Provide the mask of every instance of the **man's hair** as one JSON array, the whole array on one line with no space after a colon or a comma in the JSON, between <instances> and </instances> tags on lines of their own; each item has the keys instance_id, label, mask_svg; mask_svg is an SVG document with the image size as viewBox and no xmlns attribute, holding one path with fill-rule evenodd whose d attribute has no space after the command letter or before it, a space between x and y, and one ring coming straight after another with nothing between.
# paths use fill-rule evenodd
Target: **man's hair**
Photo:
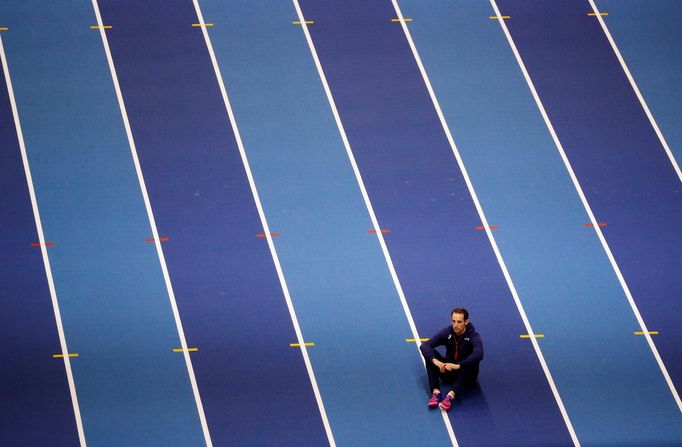
<instances>
[{"instance_id":1,"label":"man's hair","mask_svg":"<svg viewBox=\"0 0 682 447\"><path fill-rule=\"evenodd\" d=\"M454 313L463 314L464 318L465 321L469 319L469 313L465 308L457 307L458 308L454 308L451 312L451 318Z\"/></svg>"}]
</instances>

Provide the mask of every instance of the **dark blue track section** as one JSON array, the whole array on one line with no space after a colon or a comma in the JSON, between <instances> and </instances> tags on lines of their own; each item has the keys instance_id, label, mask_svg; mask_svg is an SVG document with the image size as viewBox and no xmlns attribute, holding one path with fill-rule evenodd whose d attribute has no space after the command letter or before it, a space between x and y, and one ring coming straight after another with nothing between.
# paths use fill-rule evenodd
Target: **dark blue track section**
<instances>
[{"instance_id":1,"label":"dark blue track section","mask_svg":"<svg viewBox=\"0 0 682 447\"><path fill-rule=\"evenodd\" d=\"M653 340L678 390L682 384L682 329L679 323L682 311L682 189L680 182L595 17L586 16L591 10L588 2L568 2L559 0L536 2L501 0L499 4L502 14L511 16L507 24L561 142L598 221L608 224L602 230L649 330L661 332Z\"/></svg>"},{"instance_id":2,"label":"dark blue track section","mask_svg":"<svg viewBox=\"0 0 682 447\"><path fill-rule=\"evenodd\" d=\"M296 338L266 240L255 236L263 231L200 28L191 26L198 21L191 1L102 1L100 6L105 24L114 27L107 33L160 235L169 238L163 247L189 346L200 348L191 357L214 445L324 445L327 440L300 351L289 346Z\"/></svg>"},{"instance_id":3,"label":"dark blue track section","mask_svg":"<svg viewBox=\"0 0 682 447\"><path fill-rule=\"evenodd\" d=\"M3 364L0 368L0 392L3 397L0 407L0 446L33 446L37 445L76 446L79 442L63 359L56 359L51 356L61 352L57 329L40 248L30 244L39 242L4 74L0 69L0 214L2 218L2 230L0 234L0 251L2 258L0 265L0 340L3 340Z\"/></svg>"},{"instance_id":4,"label":"dark blue track section","mask_svg":"<svg viewBox=\"0 0 682 447\"><path fill-rule=\"evenodd\" d=\"M472 313L472 320L485 340L486 358L482 365L479 388L463 397L450 416L460 445L566 445L572 442L531 344L518 336L526 331L485 233L474 228L481 223L400 26L390 20L396 16L389 1L350 2L310 0L301 3L306 19L315 22L309 27L380 225L392 232L385 235L386 241L421 336L429 336L448 323L448 312L456 305L467 306Z\"/></svg>"}]
</instances>

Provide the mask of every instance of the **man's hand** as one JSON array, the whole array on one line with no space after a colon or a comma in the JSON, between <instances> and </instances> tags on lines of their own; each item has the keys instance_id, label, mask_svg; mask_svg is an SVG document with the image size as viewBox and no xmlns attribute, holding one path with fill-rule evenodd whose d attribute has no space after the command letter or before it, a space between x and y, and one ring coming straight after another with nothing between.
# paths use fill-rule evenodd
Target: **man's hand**
<instances>
[{"instance_id":1,"label":"man's hand","mask_svg":"<svg viewBox=\"0 0 682 447\"><path fill-rule=\"evenodd\" d=\"M442 368L441 372L450 371L455 371L460 369L461 367L459 364L447 363L443 365L443 370Z\"/></svg>"},{"instance_id":2,"label":"man's hand","mask_svg":"<svg viewBox=\"0 0 682 447\"><path fill-rule=\"evenodd\" d=\"M433 359L433 364L438 368L441 373L445 373L447 371L455 371L460 369L460 365L459 364L447 363L442 362L436 359Z\"/></svg>"},{"instance_id":3,"label":"man's hand","mask_svg":"<svg viewBox=\"0 0 682 447\"><path fill-rule=\"evenodd\" d=\"M446 364L434 358L432 362L439 370L442 373L446 372L445 371L445 366Z\"/></svg>"}]
</instances>

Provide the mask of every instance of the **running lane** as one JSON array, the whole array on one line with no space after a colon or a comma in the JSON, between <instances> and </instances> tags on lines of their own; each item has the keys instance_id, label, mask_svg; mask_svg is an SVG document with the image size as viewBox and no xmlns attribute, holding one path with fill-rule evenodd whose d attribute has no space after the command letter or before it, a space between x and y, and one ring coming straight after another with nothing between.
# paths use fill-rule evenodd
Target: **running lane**
<instances>
[{"instance_id":1,"label":"running lane","mask_svg":"<svg viewBox=\"0 0 682 447\"><path fill-rule=\"evenodd\" d=\"M638 324L595 231L583 225L589 220L498 22L488 17L496 15L489 2L442 0L426 4L419 0L400 0L401 13L413 20L408 27L488 219L499 227L494 234L534 328L545 336L539 341L580 441L585 445L626 445L634 441L646 445L669 442L679 438L677 408L644 337L633 338L632 329ZM587 354L596 361L587 381L584 369L575 367L575 360ZM638 389L648 398L631 406L632 389ZM609 331L601 329L606 321Z\"/></svg>"},{"instance_id":2,"label":"running lane","mask_svg":"<svg viewBox=\"0 0 682 447\"><path fill-rule=\"evenodd\" d=\"M315 22L309 27L381 227L392 232L384 235L421 337L430 336L449 322L449 311L458 304L469 308L472 320L485 341L486 357L481 366L480 387L462 398L449 414L460 445L546 445L571 443L567 431L535 352L528 340L519 338L526 331L485 232L476 229L481 223L399 23L391 22L396 13L388 0L353 3L338 1L304 1L302 5L306 19ZM426 399L426 386L421 382L413 384L423 390Z\"/></svg>"},{"instance_id":3,"label":"running lane","mask_svg":"<svg viewBox=\"0 0 682 447\"><path fill-rule=\"evenodd\" d=\"M165 241L163 247L189 346L199 348L191 357L214 445L322 445L328 442L300 349L288 346L297 339L266 239L258 236L263 230L200 27L191 1L100 1L104 23L113 27L107 33L160 235Z\"/></svg>"},{"instance_id":4,"label":"running lane","mask_svg":"<svg viewBox=\"0 0 682 447\"><path fill-rule=\"evenodd\" d=\"M652 338L679 392L682 380L682 327L679 323L682 316L682 185L650 124L596 18L586 15L591 11L589 4L558 1L532 3L521 1L505 0L498 3L502 14L512 18L506 22L571 164L597 220L605 226L601 229L649 330L660 332ZM631 331L642 331L637 325Z\"/></svg>"},{"instance_id":5,"label":"running lane","mask_svg":"<svg viewBox=\"0 0 682 447\"><path fill-rule=\"evenodd\" d=\"M450 443L443 420L425 411L423 390L413 384L422 380L423 368L416 346L403 340L412 335L376 236L368 231L373 227L301 27L291 23L298 20L292 3L266 0L228 2L214 0L201 2L205 21L214 23L209 32L234 109L239 128L272 231L282 235L274 239L306 340L316 344L308 348L336 441L339 445L446 445ZM389 398L390 404L380 403Z\"/></svg>"},{"instance_id":6,"label":"running lane","mask_svg":"<svg viewBox=\"0 0 682 447\"><path fill-rule=\"evenodd\" d=\"M675 0L658 0L654 2L645 2L634 0L600 0L595 2L599 10L608 13L604 20L636 83L676 159L678 166L682 164L682 84L680 80L682 73L682 34L679 30L682 13L682 2Z\"/></svg>"},{"instance_id":7,"label":"running lane","mask_svg":"<svg viewBox=\"0 0 682 447\"><path fill-rule=\"evenodd\" d=\"M87 443L100 446L143 445L147 446L200 445L203 439L183 357L171 351L179 342L156 251L144 239L150 236L150 229L98 30L89 29L96 21L88 2L43 2L22 0L0 2L0 16L10 30L2 35L46 239L56 245L48 248L64 329L70 352L80 354L71 361ZM54 332L54 321L45 321L44 331ZM56 345L42 347L54 351Z\"/></svg>"},{"instance_id":8,"label":"running lane","mask_svg":"<svg viewBox=\"0 0 682 447\"><path fill-rule=\"evenodd\" d=\"M0 392L3 396L0 417L0 445L11 446L57 445L62 446L79 444L75 421L63 360L51 357L61 351L51 299L40 249L31 245L38 242L38 237L4 74L0 71L0 211L3 221L0 237L0 251L4 259L0 263L0 339L4 341L4 354L3 365L0 369Z\"/></svg>"}]
</instances>

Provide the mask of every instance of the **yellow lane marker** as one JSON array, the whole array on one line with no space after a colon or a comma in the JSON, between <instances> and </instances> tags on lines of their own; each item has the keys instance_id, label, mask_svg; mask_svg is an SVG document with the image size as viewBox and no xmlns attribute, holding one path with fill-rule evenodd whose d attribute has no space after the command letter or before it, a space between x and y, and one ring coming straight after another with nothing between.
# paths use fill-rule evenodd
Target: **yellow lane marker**
<instances>
[{"instance_id":1,"label":"yellow lane marker","mask_svg":"<svg viewBox=\"0 0 682 447\"><path fill-rule=\"evenodd\" d=\"M413 338L408 338L404 340L406 341L405 342L411 343L415 342L415 339ZM430 339L428 338L420 338L419 340L423 342L427 341Z\"/></svg>"},{"instance_id":2,"label":"yellow lane marker","mask_svg":"<svg viewBox=\"0 0 682 447\"><path fill-rule=\"evenodd\" d=\"M62 354L53 354L52 358L64 358L64 355ZM77 353L70 353L69 352L68 357L79 357L79 354Z\"/></svg>"},{"instance_id":3,"label":"yellow lane marker","mask_svg":"<svg viewBox=\"0 0 682 447\"><path fill-rule=\"evenodd\" d=\"M90 29L99 29L101 28L97 25L93 26L90 26ZM112 27L113 26L105 25L102 27L105 29L111 29Z\"/></svg>"},{"instance_id":4,"label":"yellow lane marker","mask_svg":"<svg viewBox=\"0 0 682 447\"><path fill-rule=\"evenodd\" d=\"M186 349L189 352L194 352L198 351L198 348L194 347ZM175 348L171 351L176 352L183 352L183 349L181 348Z\"/></svg>"},{"instance_id":5,"label":"yellow lane marker","mask_svg":"<svg viewBox=\"0 0 682 447\"><path fill-rule=\"evenodd\" d=\"M0 31L7 31L8 29L8 27L0 27Z\"/></svg>"},{"instance_id":6,"label":"yellow lane marker","mask_svg":"<svg viewBox=\"0 0 682 447\"><path fill-rule=\"evenodd\" d=\"M529 339L530 339L530 335L528 334L523 334L519 336L520 338ZM544 334L534 334L534 337L537 338L544 338Z\"/></svg>"},{"instance_id":7,"label":"yellow lane marker","mask_svg":"<svg viewBox=\"0 0 682 447\"><path fill-rule=\"evenodd\" d=\"M204 25L207 27L212 27L215 25L212 23L205 23ZM201 27L201 24L197 23L196 24L192 24L193 27Z\"/></svg>"},{"instance_id":8,"label":"yellow lane marker","mask_svg":"<svg viewBox=\"0 0 682 447\"><path fill-rule=\"evenodd\" d=\"M600 12L599 15L602 16L608 16L608 13L606 12ZM596 17L596 14L593 12L587 13L588 16L592 16Z\"/></svg>"},{"instance_id":9,"label":"yellow lane marker","mask_svg":"<svg viewBox=\"0 0 682 447\"><path fill-rule=\"evenodd\" d=\"M311 342L306 342L305 341L304 346L315 346L315 343ZM302 346L298 343L290 343L290 347L299 347Z\"/></svg>"},{"instance_id":10,"label":"yellow lane marker","mask_svg":"<svg viewBox=\"0 0 682 447\"><path fill-rule=\"evenodd\" d=\"M403 20L406 22L411 22L414 20L411 18L404 18ZM400 19L398 18L394 18L390 20L393 22L400 22Z\"/></svg>"},{"instance_id":11,"label":"yellow lane marker","mask_svg":"<svg viewBox=\"0 0 682 447\"><path fill-rule=\"evenodd\" d=\"M310 24L314 24L314 21L307 20L304 22L306 25ZM299 21L292 21L292 24L299 25L302 23Z\"/></svg>"},{"instance_id":12,"label":"yellow lane marker","mask_svg":"<svg viewBox=\"0 0 682 447\"><path fill-rule=\"evenodd\" d=\"M649 331L648 333L651 335L659 335L659 331ZM637 335L644 335L644 332L640 331L635 331L634 334Z\"/></svg>"},{"instance_id":13,"label":"yellow lane marker","mask_svg":"<svg viewBox=\"0 0 682 447\"><path fill-rule=\"evenodd\" d=\"M497 20L498 18L498 16L489 16L489 19L493 20ZM501 16L501 18L507 20L505 19L510 19L510 16Z\"/></svg>"}]
</instances>

